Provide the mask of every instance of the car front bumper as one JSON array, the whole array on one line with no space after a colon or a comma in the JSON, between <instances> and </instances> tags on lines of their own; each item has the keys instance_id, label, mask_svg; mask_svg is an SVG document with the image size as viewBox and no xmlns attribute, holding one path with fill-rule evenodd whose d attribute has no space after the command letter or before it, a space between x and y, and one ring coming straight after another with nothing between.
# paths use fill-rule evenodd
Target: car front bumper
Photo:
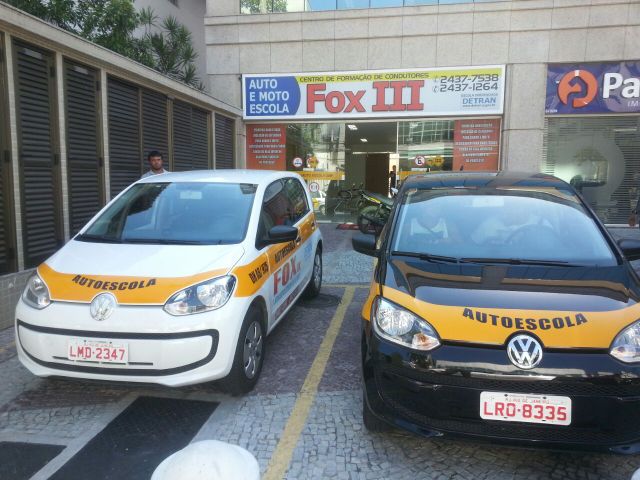
<instances>
[{"instance_id":1,"label":"car front bumper","mask_svg":"<svg viewBox=\"0 0 640 480\"><path fill-rule=\"evenodd\" d=\"M369 322L364 320L363 351L363 367L365 400L373 414L390 424L427 437L447 435L470 437L475 439L518 446L561 449L607 451L627 454L640 452L640 369L620 363L604 352L588 352L546 351L541 365L530 371L519 370L510 363L505 349L475 346L443 345L431 352L417 352L379 338L369 327ZM480 413L480 396L482 392L497 392L563 396L571 398L571 423L567 426L481 419Z\"/></svg>"},{"instance_id":2,"label":"car front bumper","mask_svg":"<svg viewBox=\"0 0 640 480\"><path fill-rule=\"evenodd\" d=\"M16 309L16 343L19 359L33 374L40 376L62 376L101 380L155 383L174 387L210 381L225 377L231 369L240 327L245 314L246 301L233 298L219 310L184 316L172 316L166 313L161 306L119 306L106 321L96 321L91 318L88 304L55 302L43 310L36 310L26 305L20 300ZM127 346L128 359L127 363L68 360L69 343L75 340L109 342Z\"/></svg>"}]
</instances>

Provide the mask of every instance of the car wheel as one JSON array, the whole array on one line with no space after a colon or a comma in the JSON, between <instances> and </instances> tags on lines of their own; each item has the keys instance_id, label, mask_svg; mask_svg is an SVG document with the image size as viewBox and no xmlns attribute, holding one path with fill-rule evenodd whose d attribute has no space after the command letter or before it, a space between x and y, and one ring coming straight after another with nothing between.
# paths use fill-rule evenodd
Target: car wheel
<instances>
[{"instance_id":1,"label":"car wheel","mask_svg":"<svg viewBox=\"0 0 640 480\"><path fill-rule=\"evenodd\" d=\"M366 429L371 432L376 433L386 432L392 430L392 427L388 424L374 415L374 414L370 409L367 403L364 392L363 393L363 422Z\"/></svg>"},{"instance_id":2,"label":"car wheel","mask_svg":"<svg viewBox=\"0 0 640 480\"><path fill-rule=\"evenodd\" d=\"M315 298L320 292L322 281L322 254L321 249L317 247L314 258L313 265L312 274L310 279L302 295L306 299Z\"/></svg>"},{"instance_id":3,"label":"car wheel","mask_svg":"<svg viewBox=\"0 0 640 480\"><path fill-rule=\"evenodd\" d=\"M257 382L262 369L265 352L265 333L263 319L259 308L251 308L245 317L241 329L234 357L233 365L229 374L225 380L226 387L232 395L240 395L248 392L252 390Z\"/></svg>"}]
</instances>

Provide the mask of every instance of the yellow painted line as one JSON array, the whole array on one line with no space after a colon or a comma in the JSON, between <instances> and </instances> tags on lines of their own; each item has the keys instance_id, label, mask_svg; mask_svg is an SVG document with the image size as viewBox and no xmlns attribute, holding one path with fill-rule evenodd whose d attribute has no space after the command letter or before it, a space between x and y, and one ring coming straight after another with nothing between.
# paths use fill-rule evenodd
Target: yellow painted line
<instances>
[{"instance_id":1,"label":"yellow painted line","mask_svg":"<svg viewBox=\"0 0 640 480\"><path fill-rule=\"evenodd\" d=\"M0 354L4 353L6 351L11 348L15 347L15 341L13 341L4 347L0 347Z\"/></svg>"},{"instance_id":2,"label":"yellow painted line","mask_svg":"<svg viewBox=\"0 0 640 480\"><path fill-rule=\"evenodd\" d=\"M305 424L317 392L318 387L321 380L334 344L346 314L347 308L353 299L356 286L350 285L345 287L345 292L332 319L316 356L310 369L276 448L262 480L280 480L284 478L289 466L296 446Z\"/></svg>"}]
</instances>

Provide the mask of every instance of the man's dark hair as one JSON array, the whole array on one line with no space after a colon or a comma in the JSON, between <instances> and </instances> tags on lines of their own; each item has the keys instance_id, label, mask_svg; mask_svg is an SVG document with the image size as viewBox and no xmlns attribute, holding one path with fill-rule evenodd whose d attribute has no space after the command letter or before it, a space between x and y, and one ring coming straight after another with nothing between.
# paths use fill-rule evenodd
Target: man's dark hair
<instances>
[{"instance_id":1,"label":"man's dark hair","mask_svg":"<svg viewBox=\"0 0 640 480\"><path fill-rule=\"evenodd\" d=\"M163 158L162 153L156 150L153 150L149 152L147 158L148 162L151 158L152 157L158 157Z\"/></svg>"}]
</instances>

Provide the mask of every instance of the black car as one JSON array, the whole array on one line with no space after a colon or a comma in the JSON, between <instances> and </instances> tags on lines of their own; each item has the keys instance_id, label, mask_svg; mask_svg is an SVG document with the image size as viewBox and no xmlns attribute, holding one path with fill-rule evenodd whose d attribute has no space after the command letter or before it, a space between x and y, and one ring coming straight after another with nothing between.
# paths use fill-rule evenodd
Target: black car
<instances>
[{"instance_id":1,"label":"black car","mask_svg":"<svg viewBox=\"0 0 640 480\"><path fill-rule=\"evenodd\" d=\"M372 431L397 426L425 436L457 435L516 445L638 453L640 446L640 282L629 261L640 258L640 241L627 239L616 242L571 185L544 173L458 173L411 176L402 187L390 218L381 236L359 235L352 240L356 251L378 257L369 297L362 311L362 359L364 382L363 414L365 426Z\"/></svg>"}]
</instances>

